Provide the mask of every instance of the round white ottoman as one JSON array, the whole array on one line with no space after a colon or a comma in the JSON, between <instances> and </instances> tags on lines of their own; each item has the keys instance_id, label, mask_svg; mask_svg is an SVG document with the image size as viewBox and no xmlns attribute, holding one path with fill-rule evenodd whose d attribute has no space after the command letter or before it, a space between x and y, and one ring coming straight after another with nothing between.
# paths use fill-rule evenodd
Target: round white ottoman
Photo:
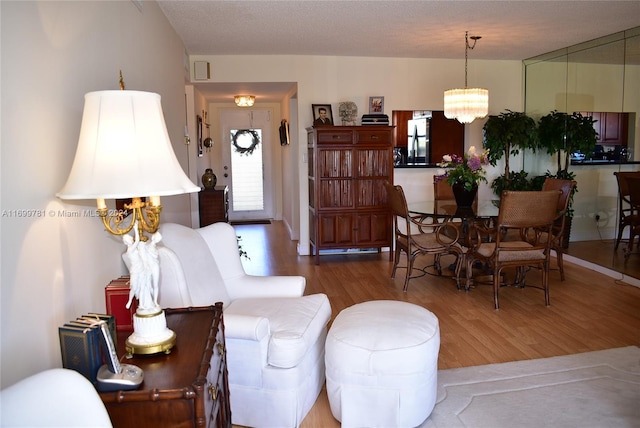
<instances>
[{"instance_id":1,"label":"round white ottoman","mask_svg":"<svg viewBox=\"0 0 640 428\"><path fill-rule=\"evenodd\" d=\"M328 333L325 352L326 372L326 386L332 415L341 422L343 427L414 427L420 425L431 413L435 404L437 392L437 364L440 340L438 319L433 313L419 306L405 302L380 300L356 304L340 312L334 321Z\"/></svg>"}]
</instances>

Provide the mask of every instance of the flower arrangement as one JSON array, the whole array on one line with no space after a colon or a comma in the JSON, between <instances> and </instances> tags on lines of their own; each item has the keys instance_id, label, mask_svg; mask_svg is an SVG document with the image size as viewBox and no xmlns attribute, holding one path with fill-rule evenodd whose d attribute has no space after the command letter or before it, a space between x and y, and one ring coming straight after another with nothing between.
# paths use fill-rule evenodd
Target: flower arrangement
<instances>
[{"instance_id":1,"label":"flower arrangement","mask_svg":"<svg viewBox=\"0 0 640 428\"><path fill-rule=\"evenodd\" d=\"M457 155L443 155L443 162L436 164L443 168L448 168L445 174L439 177L439 179L446 179L450 185L458 184L462 184L467 191L471 191L473 187L477 185L480 181L488 182L485 176L486 172L483 167L489 164L489 150L485 150L480 153L476 152L475 146L471 146L468 151L462 157Z\"/></svg>"}]
</instances>

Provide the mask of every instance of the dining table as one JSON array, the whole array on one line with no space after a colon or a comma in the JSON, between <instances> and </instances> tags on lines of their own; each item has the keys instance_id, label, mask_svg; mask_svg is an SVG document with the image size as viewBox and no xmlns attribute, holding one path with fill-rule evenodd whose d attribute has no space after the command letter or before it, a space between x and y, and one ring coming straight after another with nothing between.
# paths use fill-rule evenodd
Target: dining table
<instances>
[{"instance_id":1,"label":"dining table","mask_svg":"<svg viewBox=\"0 0 640 428\"><path fill-rule=\"evenodd\" d=\"M430 219L435 222L451 222L460 228L459 238L458 243L463 247L469 248L475 245L478 241L478 230L490 230L494 220L497 219L499 212L499 200L495 199L480 199L474 203L471 207L461 207L457 205L455 200L441 199L431 199L408 203L408 208L410 215L419 216L423 219L421 220ZM487 275L482 275L482 280L479 278L473 278L474 282L485 282L491 280L491 277ZM470 283L464 288L468 291ZM459 282L459 277L455 279Z\"/></svg>"}]
</instances>

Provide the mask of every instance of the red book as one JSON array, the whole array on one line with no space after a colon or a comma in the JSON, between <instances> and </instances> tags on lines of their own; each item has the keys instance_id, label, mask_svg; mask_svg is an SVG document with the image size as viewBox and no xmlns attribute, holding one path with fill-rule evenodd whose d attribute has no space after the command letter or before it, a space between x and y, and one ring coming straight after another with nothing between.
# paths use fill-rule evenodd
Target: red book
<instances>
[{"instance_id":1,"label":"red book","mask_svg":"<svg viewBox=\"0 0 640 428\"><path fill-rule=\"evenodd\" d=\"M116 331L133 332L133 315L135 314L137 306L137 299L134 299L129 309L125 308L129 299L130 285L128 276L124 276L113 280L105 287L106 312L115 317L116 327Z\"/></svg>"}]
</instances>

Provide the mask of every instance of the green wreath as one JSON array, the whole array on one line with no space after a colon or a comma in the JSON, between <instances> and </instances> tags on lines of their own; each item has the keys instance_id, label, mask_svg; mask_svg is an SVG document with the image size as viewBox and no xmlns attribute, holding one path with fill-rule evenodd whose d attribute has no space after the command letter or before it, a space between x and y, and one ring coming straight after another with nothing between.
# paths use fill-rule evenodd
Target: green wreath
<instances>
[{"instance_id":1,"label":"green wreath","mask_svg":"<svg viewBox=\"0 0 640 428\"><path fill-rule=\"evenodd\" d=\"M257 131L250 129L242 129L237 131L232 137L232 144L235 148L236 152L243 154L252 154L256 147L260 142L260 138ZM250 134L252 139L251 144L247 147L243 147L238 144L238 138L246 134Z\"/></svg>"}]
</instances>

